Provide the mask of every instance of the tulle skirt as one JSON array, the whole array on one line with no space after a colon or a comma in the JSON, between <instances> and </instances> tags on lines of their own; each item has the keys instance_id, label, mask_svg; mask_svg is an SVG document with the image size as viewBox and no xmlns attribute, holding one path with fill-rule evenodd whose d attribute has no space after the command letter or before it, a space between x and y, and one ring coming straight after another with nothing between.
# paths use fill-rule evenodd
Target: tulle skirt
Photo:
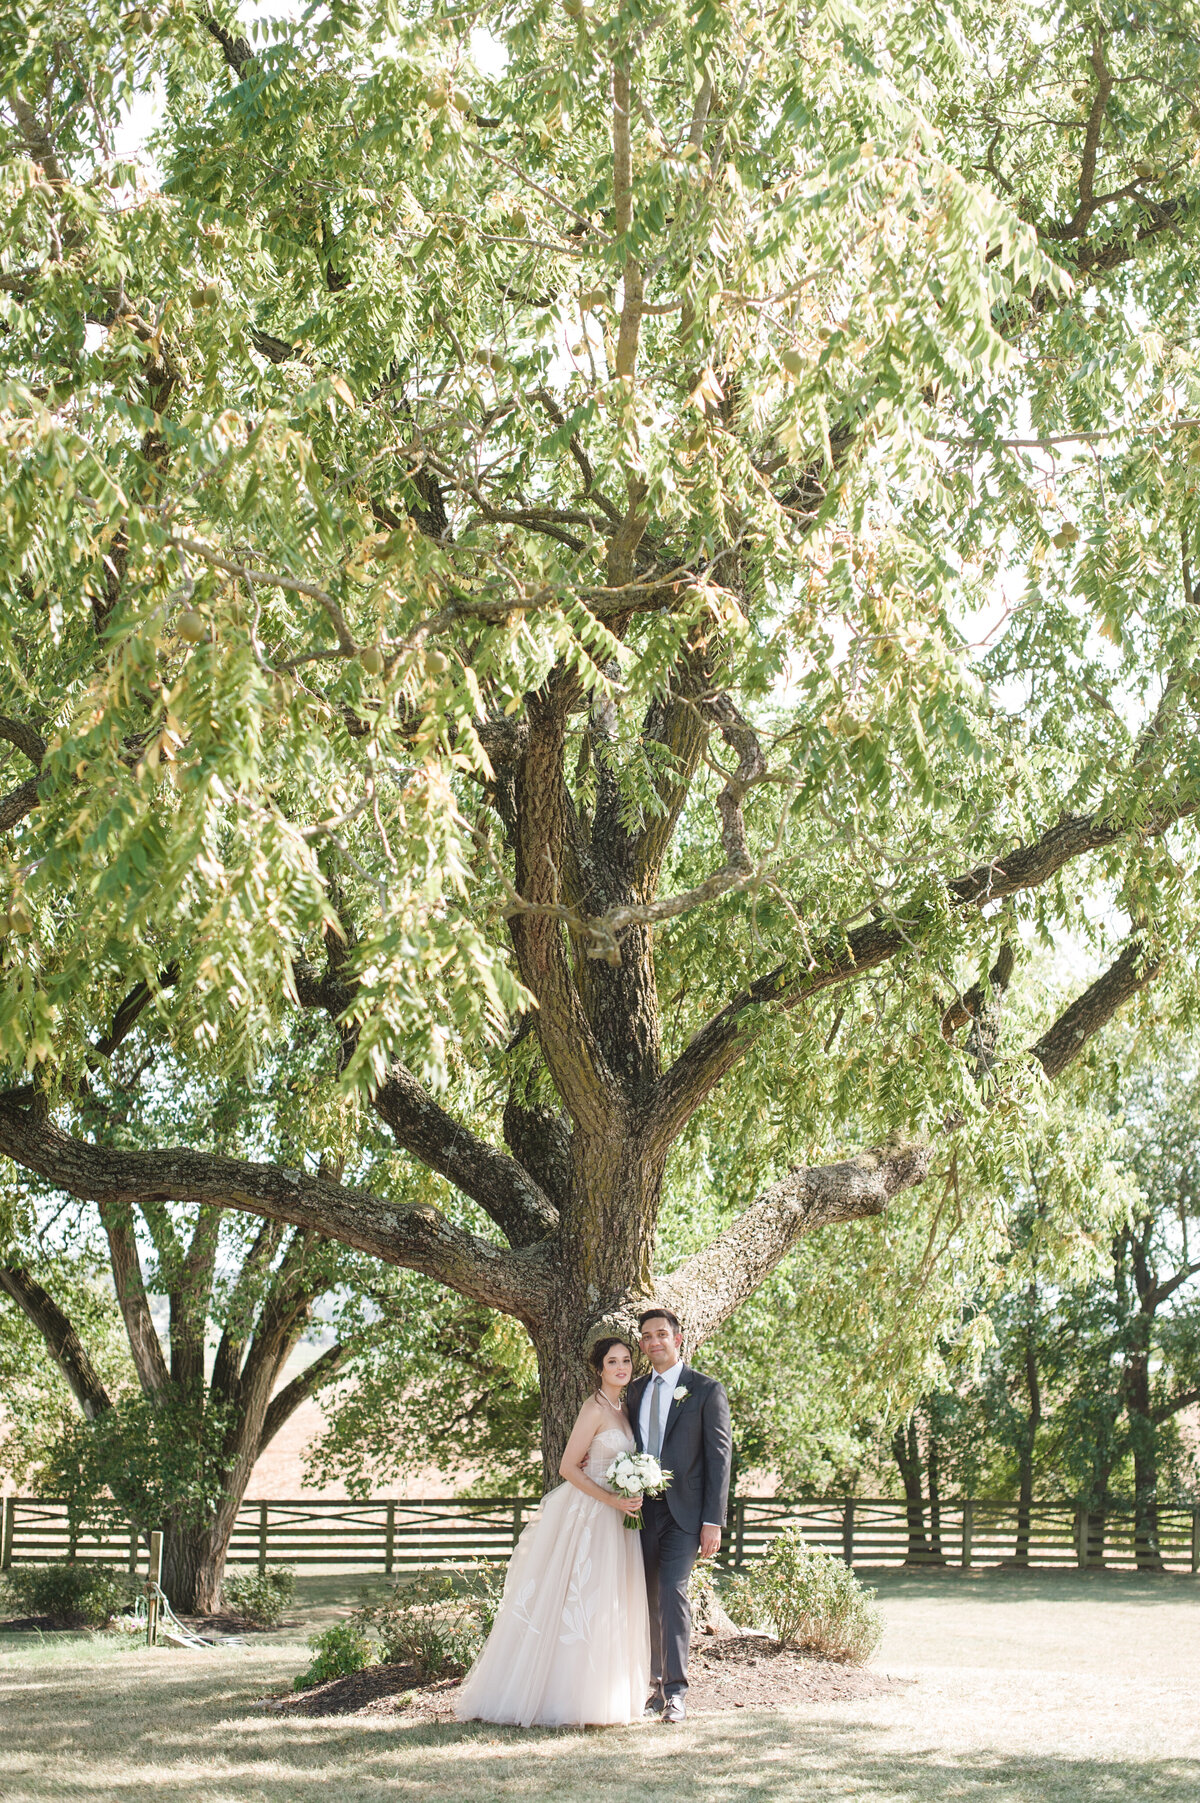
<instances>
[{"instance_id":1,"label":"tulle skirt","mask_svg":"<svg viewBox=\"0 0 1200 1803\"><path fill-rule=\"evenodd\" d=\"M625 1528L621 1513L565 1483L546 1497L518 1540L507 1574L502 1603L486 1644L463 1682L455 1703L457 1718L524 1725L624 1724L641 1718L647 1694L650 1656L649 1623L640 1533Z\"/></svg>"}]
</instances>

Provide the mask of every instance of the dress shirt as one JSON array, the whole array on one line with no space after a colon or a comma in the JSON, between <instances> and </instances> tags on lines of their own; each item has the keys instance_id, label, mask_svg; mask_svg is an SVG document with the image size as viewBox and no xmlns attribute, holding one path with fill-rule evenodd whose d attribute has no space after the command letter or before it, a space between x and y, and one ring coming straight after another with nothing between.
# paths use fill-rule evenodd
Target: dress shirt
<instances>
[{"instance_id":1,"label":"dress shirt","mask_svg":"<svg viewBox=\"0 0 1200 1803\"><path fill-rule=\"evenodd\" d=\"M659 1418L664 1439L670 1410L673 1406L675 1391L683 1371L683 1361L680 1360L666 1372L652 1374L641 1397L639 1409L639 1437L643 1447L647 1446L649 1430L651 1402L655 1377L662 1376L662 1388L660 1393ZM704 1527L718 1524L704 1523Z\"/></svg>"},{"instance_id":2,"label":"dress shirt","mask_svg":"<svg viewBox=\"0 0 1200 1803\"><path fill-rule=\"evenodd\" d=\"M640 1402L639 1417L639 1428L641 1443L645 1447L648 1443L651 1403L656 1378L661 1376L662 1384L660 1395L659 1416L660 1426L664 1435L675 1389L683 1372L683 1362L679 1361L671 1368L662 1374L654 1373L647 1384Z\"/></svg>"}]
</instances>

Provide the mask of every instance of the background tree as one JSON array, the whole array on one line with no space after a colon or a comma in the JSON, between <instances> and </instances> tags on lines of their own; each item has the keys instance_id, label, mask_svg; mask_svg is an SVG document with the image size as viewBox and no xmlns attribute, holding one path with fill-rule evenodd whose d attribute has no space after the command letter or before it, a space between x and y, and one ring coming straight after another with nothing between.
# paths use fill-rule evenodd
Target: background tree
<instances>
[{"instance_id":1,"label":"background tree","mask_svg":"<svg viewBox=\"0 0 1200 1803\"><path fill-rule=\"evenodd\" d=\"M321 1300L354 1278L356 1261L312 1231L251 1219L215 1206L123 1205L110 1197L93 1212L26 1200L0 1266L0 1290L36 1330L78 1407L66 1416L49 1401L15 1423L7 1463L69 1503L75 1521L109 1507L144 1530L164 1528L164 1588L176 1608L204 1612L218 1608L228 1543L255 1462L296 1408L338 1374L354 1350L354 1337L338 1337L285 1382L280 1381ZM178 1090L161 1071L158 1110L146 1099L137 1126L143 1133L170 1124L218 1150L237 1152L273 1129L275 1143L287 1150L287 1107L297 1079L279 1083L286 1104L278 1111L243 1095ZM125 1358L112 1358L114 1318L124 1328ZM104 1262L111 1282L97 1286ZM105 1124L121 1135L110 1109Z\"/></svg>"},{"instance_id":2,"label":"background tree","mask_svg":"<svg viewBox=\"0 0 1200 1803\"><path fill-rule=\"evenodd\" d=\"M677 1308L700 1347L811 1229L873 1216L921 1183L935 1265L967 1194L1012 1156L1043 1090L1155 976L1189 1007L1196 760L1194 180L1183 108L1198 50L1191 14L969 8L953 42L939 14L670 7L361 10L351 3L250 33L202 7L123 21L105 0L6 5L4 88L3 732L14 780L0 807L6 839L0 1152L54 1187L113 1209L238 1207L371 1253L523 1323L538 1356L548 1472L584 1390L583 1344L652 1296ZM327 1098L300 1158L232 1157L181 1135L132 1146L95 1100L116 1050L232 1077L285 1054L320 1019ZM674 1161L718 1125L755 1185L740 1214L672 1265L659 1232ZM372 1120L442 1183L408 1205L320 1164L336 1097L346 1170ZM1023 977L1028 936L1080 947L1096 974L1057 1017ZM116 154L118 120L159 72L166 97L151 168ZM489 80L467 58L476 23L504 50Z\"/></svg>"}]
</instances>

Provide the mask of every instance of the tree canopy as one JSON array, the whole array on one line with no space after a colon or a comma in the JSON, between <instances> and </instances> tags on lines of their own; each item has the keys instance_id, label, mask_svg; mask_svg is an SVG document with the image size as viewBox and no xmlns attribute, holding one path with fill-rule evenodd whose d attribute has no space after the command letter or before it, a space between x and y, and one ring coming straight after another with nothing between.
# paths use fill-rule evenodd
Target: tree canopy
<instances>
[{"instance_id":1,"label":"tree canopy","mask_svg":"<svg viewBox=\"0 0 1200 1803\"><path fill-rule=\"evenodd\" d=\"M811 1228L877 1214L910 1186L1010 1159L1044 1090L1152 979L1178 1012L1191 1007L1199 758L1196 719L1195 22L1192 6L871 8L674 4L329 7L251 26L185 1L121 16L103 0L7 4L0 321L0 678L6 763L0 1152L75 1196L238 1206L343 1240L523 1321L537 1346L551 1443L582 1392L581 1344L651 1296L675 1306L702 1343ZM157 1064L254 1080L316 1019L323 1058L298 1156L229 1157L200 1142L131 1146L119 1130ZM749 1178L743 1210L667 1269L657 1239L665 1182L715 1131ZM407 1204L372 1187L364 1145L378 1126L433 1179ZM1039 939L1090 967L1059 1006L1031 971ZM159 92L156 133L130 153L127 108Z\"/></svg>"}]
</instances>

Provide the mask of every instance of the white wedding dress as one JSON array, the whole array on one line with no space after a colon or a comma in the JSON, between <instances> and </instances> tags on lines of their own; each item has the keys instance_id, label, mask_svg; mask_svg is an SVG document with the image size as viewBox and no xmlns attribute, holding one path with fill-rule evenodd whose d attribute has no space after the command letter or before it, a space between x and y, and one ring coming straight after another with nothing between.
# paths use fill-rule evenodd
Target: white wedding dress
<instances>
[{"instance_id":1,"label":"white wedding dress","mask_svg":"<svg viewBox=\"0 0 1200 1803\"><path fill-rule=\"evenodd\" d=\"M458 1719L529 1725L623 1724L640 1719L648 1692L650 1653L648 1612L640 1533L625 1528L623 1514L565 1482L546 1496L520 1537L507 1572L502 1603L487 1641L458 1692L455 1708ZM583 1470L598 1485L617 1455L634 1449L633 1437L621 1428L608 1428L594 1436Z\"/></svg>"}]
</instances>

